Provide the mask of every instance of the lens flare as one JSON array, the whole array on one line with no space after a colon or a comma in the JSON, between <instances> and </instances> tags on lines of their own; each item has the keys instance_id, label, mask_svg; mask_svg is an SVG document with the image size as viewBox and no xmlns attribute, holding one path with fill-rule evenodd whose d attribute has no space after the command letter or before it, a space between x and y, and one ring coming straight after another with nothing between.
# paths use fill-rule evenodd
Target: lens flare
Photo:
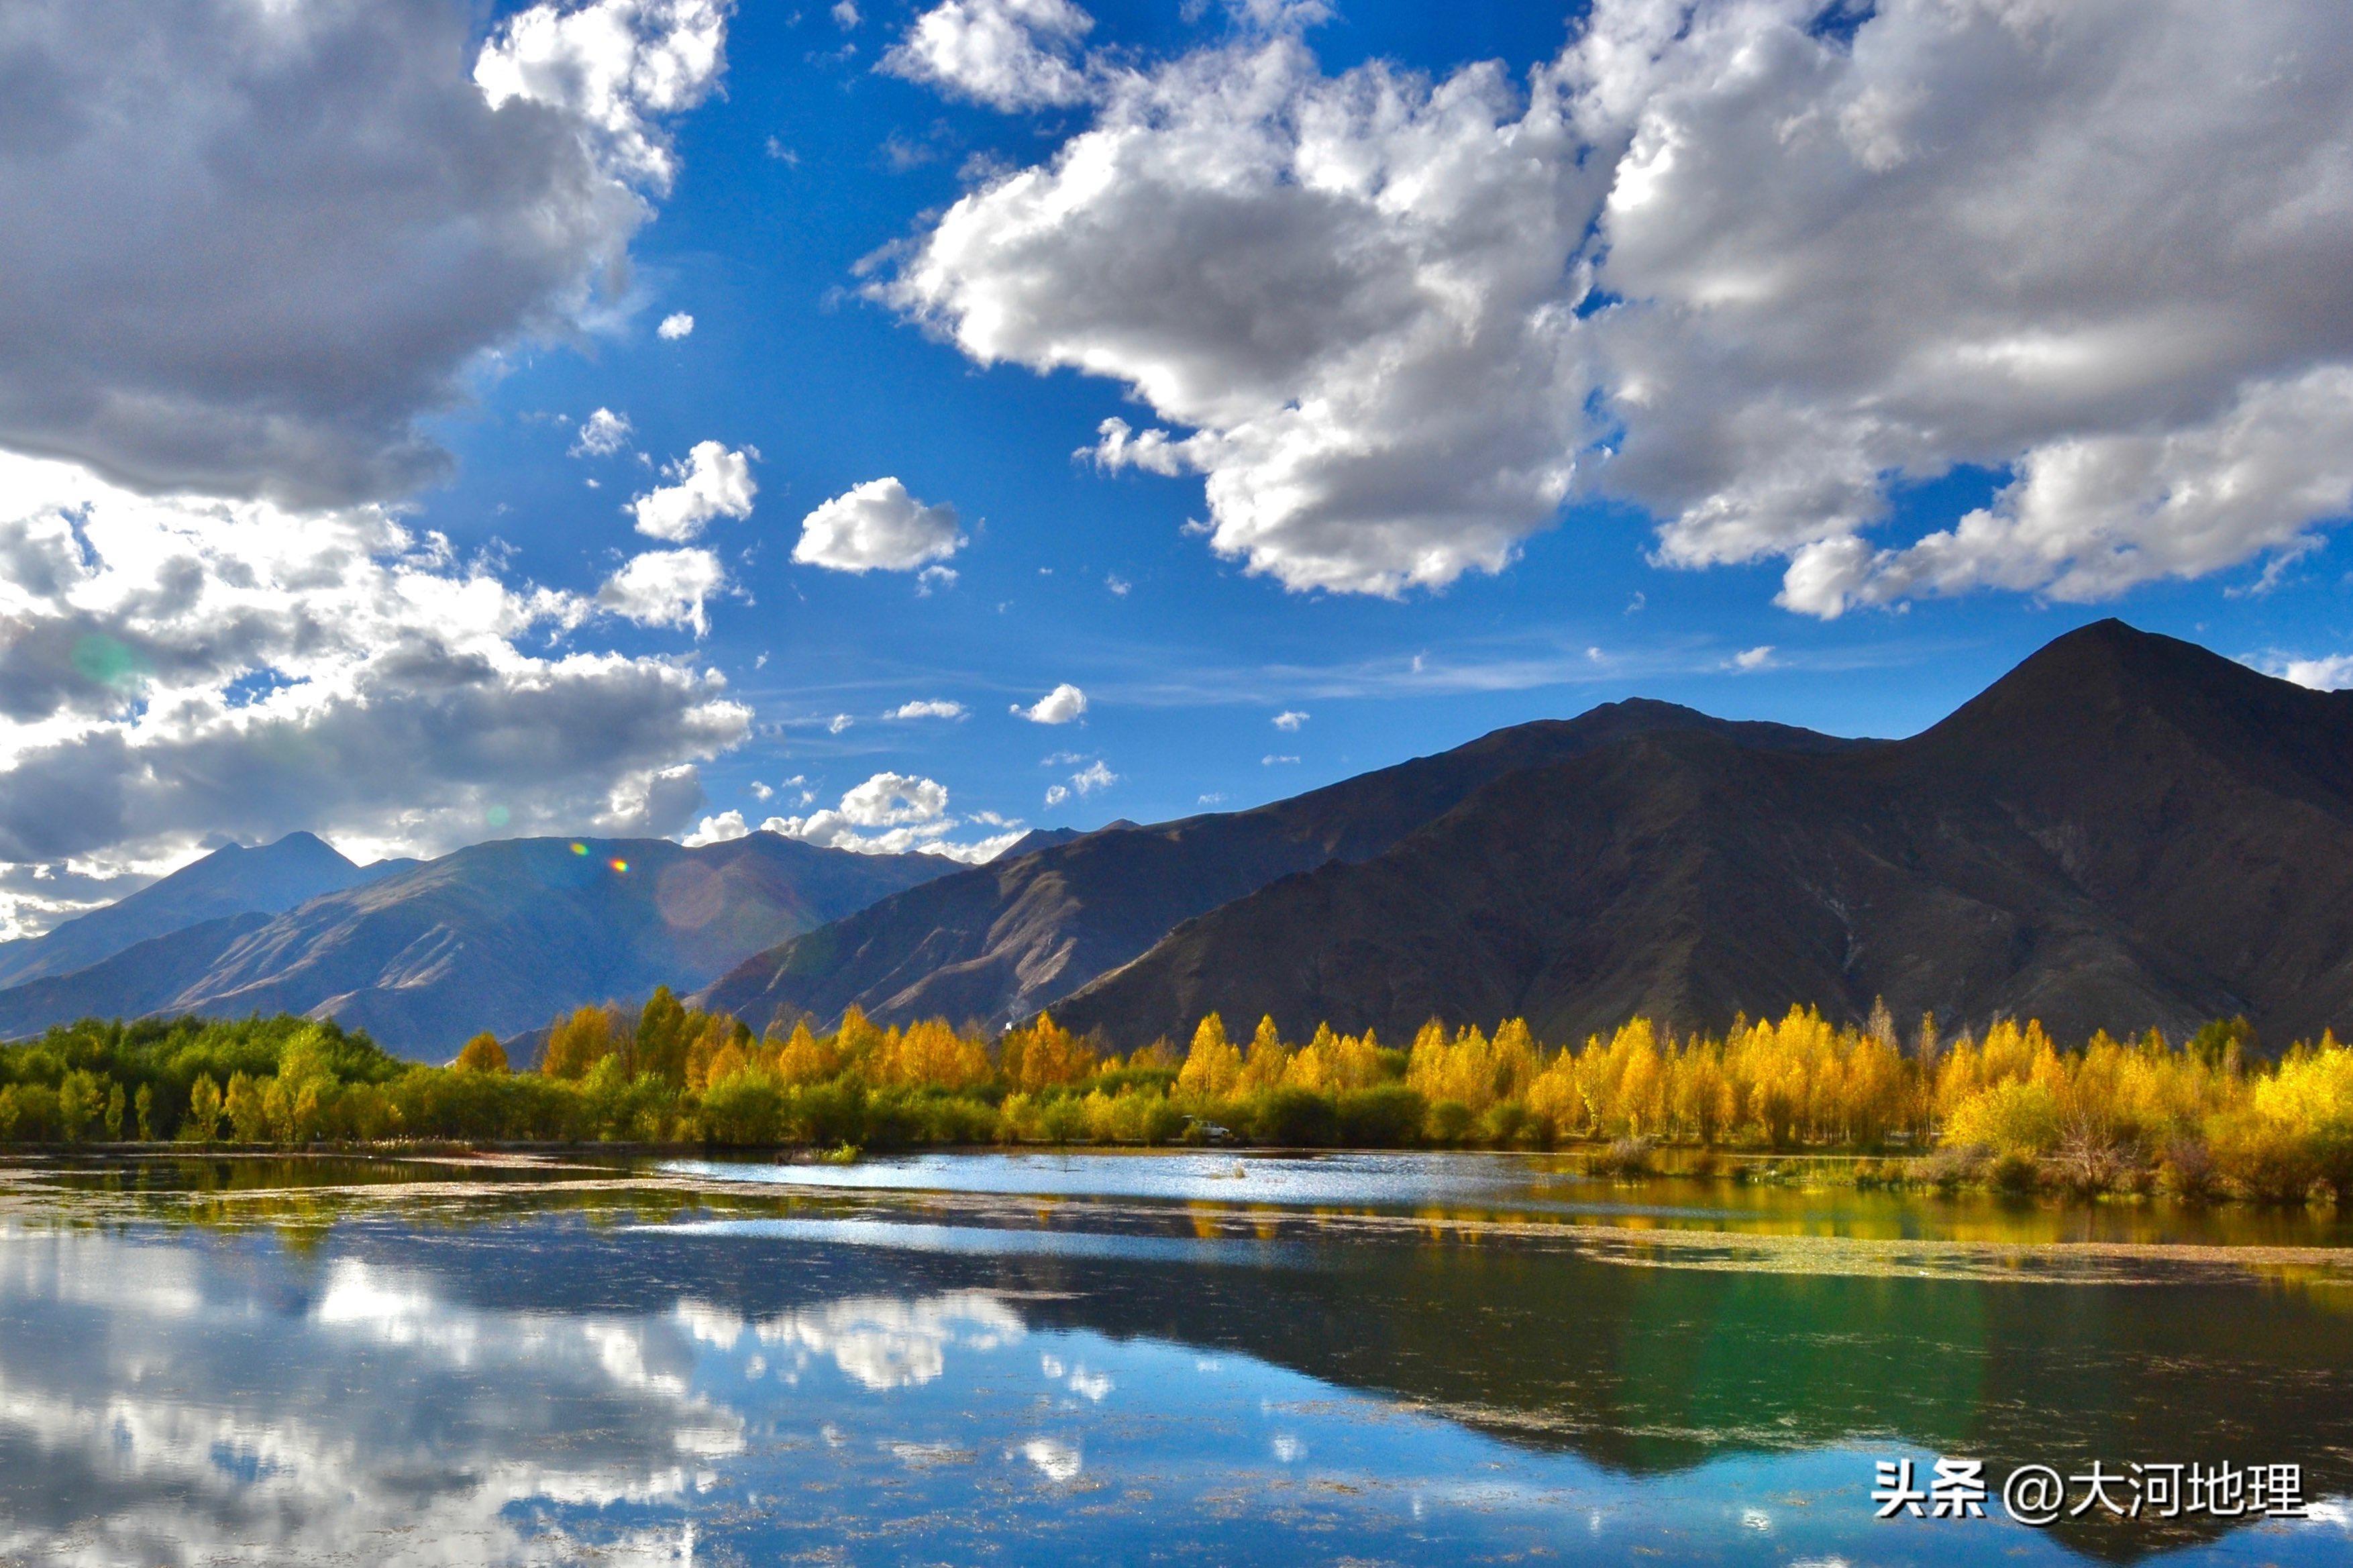
<instances>
[{"instance_id":1,"label":"lens flare","mask_svg":"<svg viewBox=\"0 0 2353 1568\"><path fill-rule=\"evenodd\" d=\"M578 842L573 842L570 846L571 852L577 856L585 857L589 853L585 844Z\"/></svg>"},{"instance_id":2,"label":"lens flare","mask_svg":"<svg viewBox=\"0 0 2353 1568\"><path fill-rule=\"evenodd\" d=\"M628 869L628 863L624 859L615 858L608 862L611 868L617 873L626 873Z\"/></svg>"}]
</instances>

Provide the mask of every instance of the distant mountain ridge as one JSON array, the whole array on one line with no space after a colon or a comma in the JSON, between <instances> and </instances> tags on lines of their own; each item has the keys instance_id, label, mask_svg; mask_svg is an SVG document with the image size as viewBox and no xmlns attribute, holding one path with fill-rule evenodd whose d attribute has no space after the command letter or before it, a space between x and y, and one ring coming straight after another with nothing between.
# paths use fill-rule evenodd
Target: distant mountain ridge
<instances>
[{"instance_id":1,"label":"distant mountain ridge","mask_svg":"<svg viewBox=\"0 0 2353 1568\"><path fill-rule=\"evenodd\" d=\"M1122 1042L1183 1031L1206 1010L1304 1031L1321 1020L1398 1039L1432 1015L1458 1024L1523 1016L1546 1038L1575 1039L1641 1012L1688 1029L1811 1004L1856 1018L1883 995L1901 1017L1933 1009L1951 1026L2036 1016L2064 1037L2159 1026L2178 1036L2211 1017L2246 1013L2275 1046L2353 1024L2353 693L2314 692L2263 676L2198 647L2109 621L2062 637L1941 723L1912 739L1814 754L1738 746L1720 735L1653 733L1496 781L1373 860L1288 877L1177 928L1148 952L1057 1003L1058 1018Z\"/></svg>"},{"instance_id":2,"label":"distant mountain ridge","mask_svg":"<svg viewBox=\"0 0 2353 1568\"><path fill-rule=\"evenodd\" d=\"M668 840L505 840L406 867L356 868L308 835L215 857L34 942L0 947L19 982L0 991L0 1037L89 1014L301 1012L337 1017L410 1056L445 1056L478 1029L521 1036L570 1007L670 986L762 1026L860 1007L885 1023L934 1016L1005 1026L1043 1009L1121 1047L1186 1033L1211 1009L1245 1028L1263 1012L1297 1035L1323 1021L1400 1040L1430 1016L1456 1025L1524 1016L1548 1039L1573 1039L1641 1012L1683 1030L1810 1004L1857 1019L1881 996L1905 1018L1932 1008L1949 1028L2033 1015L2064 1037L2157 1026L2178 1035L2213 1016L2246 1013L2273 1045L2353 1028L2353 692L2313 692L2111 620L2059 637L1936 726L1903 741L1850 741L1637 699L1524 725L1249 811L1029 835L987 866L828 850L765 833L690 850Z\"/></svg>"},{"instance_id":3,"label":"distant mountain ridge","mask_svg":"<svg viewBox=\"0 0 2353 1568\"><path fill-rule=\"evenodd\" d=\"M934 856L866 856L758 833L691 850L669 840L532 839L489 842L315 897L276 914L244 913L190 924L126 948L92 965L0 991L0 1037L22 1036L78 1016L189 1012L230 1016L284 1011L332 1016L402 1055L444 1058L478 1030L511 1035L545 1025L558 1009L705 982L747 954L956 868Z\"/></svg>"},{"instance_id":4,"label":"distant mountain ridge","mask_svg":"<svg viewBox=\"0 0 2353 1568\"><path fill-rule=\"evenodd\" d=\"M392 860L359 867L311 833L295 832L262 847L227 846L115 902L65 921L41 936L0 943L0 988L86 968L147 940L223 917L255 912L278 913L322 894L363 884L415 866L415 860Z\"/></svg>"},{"instance_id":5,"label":"distant mountain ridge","mask_svg":"<svg viewBox=\"0 0 2353 1568\"><path fill-rule=\"evenodd\" d=\"M1282 879L1328 863L1369 860L1492 780L1637 734L1680 729L1727 735L1757 749L1828 753L1858 744L1788 726L1719 720L1672 704L1635 699L1598 708L1573 721L1541 721L1500 731L1443 753L1419 758L1249 811L1201 816L1151 826L1121 824L942 879L749 959L698 995L699 1005L731 1011L755 1025L805 1014L829 1020L853 1004L884 1022L934 1016L1009 1024L1141 955L1177 925Z\"/></svg>"}]
</instances>

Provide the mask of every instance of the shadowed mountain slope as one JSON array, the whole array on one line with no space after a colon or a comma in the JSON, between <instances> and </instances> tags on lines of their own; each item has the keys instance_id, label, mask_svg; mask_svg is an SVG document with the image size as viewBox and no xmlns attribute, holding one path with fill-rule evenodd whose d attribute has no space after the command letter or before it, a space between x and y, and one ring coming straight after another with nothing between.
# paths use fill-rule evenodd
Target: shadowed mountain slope
<instances>
[{"instance_id":1,"label":"shadowed mountain slope","mask_svg":"<svg viewBox=\"0 0 2353 1568\"><path fill-rule=\"evenodd\" d=\"M275 914L322 894L362 884L414 866L416 861L400 860L359 867L310 832L296 832L261 847L227 846L110 905L63 922L41 936L0 944L0 988L85 968L145 941L222 917L256 911Z\"/></svg>"},{"instance_id":2,"label":"shadowed mountain slope","mask_svg":"<svg viewBox=\"0 0 2353 1568\"><path fill-rule=\"evenodd\" d=\"M447 1057L475 1031L512 1034L544 1025L561 1008L704 982L750 953L954 868L936 856L862 856L761 833L691 850L668 840L512 840L476 845L375 882L321 896L270 919L219 921L152 942L90 970L0 993L0 1031L20 1035L83 1015L306 1013L368 1030L386 1048L411 1057Z\"/></svg>"},{"instance_id":3,"label":"shadowed mountain slope","mask_svg":"<svg viewBox=\"0 0 2353 1568\"><path fill-rule=\"evenodd\" d=\"M1461 748L1393 766L1247 812L1203 816L1148 827L1123 824L936 880L746 961L699 996L700 1005L730 1010L756 1026L806 1013L828 1021L854 1004L885 1022L933 1016L1008 1022L1053 1002L1150 948L1178 924L1283 878L1329 863L1366 861L1491 781L1638 735L1676 731L1715 735L1756 750L1806 754L1850 750L1855 743L1783 726L1721 721L1666 703L1636 700L1600 707L1575 720L1537 721L1494 732Z\"/></svg>"},{"instance_id":4,"label":"shadowed mountain slope","mask_svg":"<svg viewBox=\"0 0 2353 1568\"><path fill-rule=\"evenodd\" d=\"M1810 1003L1858 1017L1882 994L1901 1017L1932 1008L1949 1024L2037 1016L2063 1037L2158 1026L2178 1034L2216 1016L2245 1012L2274 1044L2353 1025L2353 693L2310 692L2182 643L2109 621L2063 637L1936 727L1911 739L1830 752L1772 752L1699 731L1629 736L1569 760L1499 779L1374 859L1292 876L1182 926L1149 952L1057 1005L1057 1017L1124 1044L1182 1032L1213 1008L1246 1026L1263 1013L1302 1034L1322 1020L1398 1040L1433 1015L1457 1025L1523 1015L1545 1038L1575 1039L1642 1012L1688 1029Z\"/></svg>"}]
</instances>

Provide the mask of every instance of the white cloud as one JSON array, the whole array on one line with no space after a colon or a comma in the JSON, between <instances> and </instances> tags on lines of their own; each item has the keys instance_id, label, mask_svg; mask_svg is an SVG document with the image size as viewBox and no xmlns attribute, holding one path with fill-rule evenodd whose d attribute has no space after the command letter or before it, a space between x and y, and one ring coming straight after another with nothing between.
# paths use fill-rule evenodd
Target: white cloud
<instances>
[{"instance_id":1,"label":"white cloud","mask_svg":"<svg viewBox=\"0 0 2353 1568\"><path fill-rule=\"evenodd\" d=\"M690 312L679 311L665 316L657 327L657 335L661 341L675 342L691 336L695 328L695 319Z\"/></svg>"},{"instance_id":2,"label":"white cloud","mask_svg":"<svg viewBox=\"0 0 2353 1568\"><path fill-rule=\"evenodd\" d=\"M1131 592L1132 583L1113 573L1105 577L1105 587L1115 596L1125 596Z\"/></svg>"},{"instance_id":3,"label":"white cloud","mask_svg":"<svg viewBox=\"0 0 2353 1568\"><path fill-rule=\"evenodd\" d=\"M1600 175L1579 166L1556 103L1517 119L1511 85L1496 67L1468 70L1436 89L1376 63L1329 81L1296 37L1255 38L1112 80L1094 126L1065 145L1051 163L998 178L955 203L876 291L982 362L1080 369L1122 381L1161 418L1194 428L1183 437L1106 420L1096 458L1107 467L1206 474L1212 548L1294 588L1390 593L1502 566L1565 500L1588 426L1575 320L1561 294L1597 198Z\"/></svg>"},{"instance_id":4,"label":"white cloud","mask_svg":"<svg viewBox=\"0 0 2353 1568\"><path fill-rule=\"evenodd\" d=\"M1072 59L1081 42L1094 25L1092 16L1068 0L946 0L918 17L902 40L885 54L878 68L1007 111L1077 103L1091 94L1087 72Z\"/></svg>"},{"instance_id":5,"label":"white cloud","mask_svg":"<svg viewBox=\"0 0 2353 1568\"><path fill-rule=\"evenodd\" d=\"M699 547L642 552L631 558L599 587L596 604L607 611L645 626L691 627L698 637L709 633L706 602L727 586L724 570L713 552Z\"/></svg>"},{"instance_id":6,"label":"white cloud","mask_svg":"<svg viewBox=\"0 0 2353 1568\"><path fill-rule=\"evenodd\" d=\"M850 728L856 722L852 716L847 713L836 713L828 722L827 727L829 733L839 734Z\"/></svg>"},{"instance_id":7,"label":"white cloud","mask_svg":"<svg viewBox=\"0 0 2353 1568\"><path fill-rule=\"evenodd\" d=\"M861 18L858 6L850 0L838 0L829 13L838 26L846 31L859 26Z\"/></svg>"},{"instance_id":8,"label":"white cloud","mask_svg":"<svg viewBox=\"0 0 2353 1568\"><path fill-rule=\"evenodd\" d=\"M1773 662L1774 648L1772 645L1760 645L1739 652L1729 662L1732 667L1741 671L1752 671L1769 667Z\"/></svg>"},{"instance_id":9,"label":"white cloud","mask_svg":"<svg viewBox=\"0 0 2353 1568\"><path fill-rule=\"evenodd\" d=\"M543 3L512 16L480 55L473 78L494 109L517 99L565 111L595 128L614 162L664 189L676 170L669 146L647 116L692 108L707 94L721 68L729 0L596 0L570 9Z\"/></svg>"},{"instance_id":10,"label":"white cloud","mask_svg":"<svg viewBox=\"0 0 2353 1568\"><path fill-rule=\"evenodd\" d=\"M723 813L704 816L695 828L684 836L682 842L690 848L744 837L750 831L740 810L731 809Z\"/></svg>"},{"instance_id":11,"label":"white cloud","mask_svg":"<svg viewBox=\"0 0 2353 1568\"><path fill-rule=\"evenodd\" d=\"M924 567L917 575L917 596L928 597L937 589L952 588L959 579L956 570L941 565L934 564Z\"/></svg>"},{"instance_id":12,"label":"white cloud","mask_svg":"<svg viewBox=\"0 0 2353 1568\"><path fill-rule=\"evenodd\" d=\"M1271 766L1295 764L1302 759L1295 755L1277 754L1270 753L1261 758L1261 766Z\"/></svg>"},{"instance_id":13,"label":"white cloud","mask_svg":"<svg viewBox=\"0 0 2353 1568\"><path fill-rule=\"evenodd\" d=\"M723 516L741 521L750 515L758 487L749 472L753 450L730 451L716 440L704 440L692 447L686 460L670 465L664 472L673 482L637 498L630 505L638 532L678 543L694 540L712 519Z\"/></svg>"},{"instance_id":14,"label":"white cloud","mask_svg":"<svg viewBox=\"0 0 2353 1568\"><path fill-rule=\"evenodd\" d=\"M1221 804L1229 797L1222 792L1209 792L1199 795L1197 804L1203 805L1213 805Z\"/></svg>"},{"instance_id":15,"label":"white cloud","mask_svg":"<svg viewBox=\"0 0 2353 1568\"><path fill-rule=\"evenodd\" d=\"M926 505L910 495L897 478L888 477L866 482L826 501L806 517L792 558L803 563L859 574L873 570L911 571L953 555L961 544L955 510L948 504Z\"/></svg>"},{"instance_id":16,"label":"white cloud","mask_svg":"<svg viewBox=\"0 0 2353 1568\"><path fill-rule=\"evenodd\" d=\"M2299 685L2319 690L2337 690L2353 688L2353 653L2311 658L2284 660L2272 667L2272 672Z\"/></svg>"},{"instance_id":17,"label":"white cloud","mask_svg":"<svg viewBox=\"0 0 2353 1568\"><path fill-rule=\"evenodd\" d=\"M571 456L609 456L620 450L628 442L634 430L627 414L617 414L607 408L598 406L578 428L575 441L570 450Z\"/></svg>"},{"instance_id":18,"label":"white cloud","mask_svg":"<svg viewBox=\"0 0 2353 1568\"><path fill-rule=\"evenodd\" d=\"M962 825L948 810L950 795L944 786L928 778L886 772L873 775L844 795L838 807L818 811L807 816L769 817L761 828L818 845L866 853L931 853L976 865L994 858L1023 836L1012 830L968 842L957 842L947 837Z\"/></svg>"},{"instance_id":19,"label":"white cloud","mask_svg":"<svg viewBox=\"0 0 2353 1568\"><path fill-rule=\"evenodd\" d=\"M1074 797L1085 798L1119 782L1121 778L1100 759L1094 759L1085 767L1071 775L1066 783L1059 783L1050 785L1045 793L1045 805L1050 808L1061 805ZM1058 765L1078 761L1078 756L1066 754L1048 759L1048 763Z\"/></svg>"},{"instance_id":20,"label":"white cloud","mask_svg":"<svg viewBox=\"0 0 2353 1568\"><path fill-rule=\"evenodd\" d=\"M967 716L967 711L961 702L943 700L919 700L908 701L883 715L886 719L907 720L930 718L961 720Z\"/></svg>"},{"instance_id":21,"label":"white cloud","mask_svg":"<svg viewBox=\"0 0 2353 1568\"><path fill-rule=\"evenodd\" d=\"M1886 0L1844 38L1814 26L1818 0L1605 0L1524 92L1490 65L1428 81L1372 63L1328 79L1295 37L1250 34L1145 70L1092 67L1093 121L1043 164L988 180L929 225L875 291L981 362L1076 369L1121 383L1170 429L1106 422L1094 455L1105 468L1204 475L1213 549L1293 588L1393 594L1501 567L1577 493L1633 500L1660 521L1660 560L1679 566L1784 560L1783 604L1811 614L1989 586L2082 600L2300 552L2353 507L2353 43L2320 0L2287 0L2245 16L2187 0ZM1887 538L1890 484L1936 478L1965 463L2008 476L1994 503L1920 539Z\"/></svg>"},{"instance_id":22,"label":"white cloud","mask_svg":"<svg viewBox=\"0 0 2353 1568\"><path fill-rule=\"evenodd\" d=\"M1271 722L1276 728L1287 731L1296 731L1312 717L1306 711L1293 710L1288 710L1279 713L1272 718Z\"/></svg>"},{"instance_id":23,"label":"white cloud","mask_svg":"<svg viewBox=\"0 0 2353 1568\"><path fill-rule=\"evenodd\" d=\"M748 786L748 792L755 801L764 803L772 798L776 793L775 789L764 782L754 782Z\"/></svg>"},{"instance_id":24,"label":"white cloud","mask_svg":"<svg viewBox=\"0 0 2353 1568\"><path fill-rule=\"evenodd\" d=\"M1066 681L1026 709L1018 704L1012 706L1011 712L1034 723L1057 725L1071 721L1084 714L1088 707L1088 700L1082 689Z\"/></svg>"},{"instance_id":25,"label":"white cloud","mask_svg":"<svg viewBox=\"0 0 2353 1568\"><path fill-rule=\"evenodd\" d=\"M75 464L0 456L0 925L29 931L69 905L127 890L226 837L251 843L302 827L328 836L354 857L438 852L491 833L680 830L702 803L693 767L745 738L751 714L727 697L723 679L684 661L600 652L525 653L525 639L586 621L597 605L578 596L502 583L487 563L460 564L437 535L417 533L377 507L295 512L269 502L144 497L102 481Z\"/></svg>"},{"instance_id":26,"label":"white cloud","mask_svg":"<svg viewBox=\"0 0 2353 1568\"><path fill-rule=\"evenodd\" d=\"M705 97L722 72L723 6L612 0L563 16L545 4L515 14L476 50L474 7L443 4L291 5L241 0L10 0L0 121L0 447L71 458L139 490L266 497L299 506L389 499L445 473L448 458L417 425L465 399L469 372L517 339L569 336L593 313L671 169L663 121ZM541 68L543 42L596 31L595 85L570 63Z\"/></svg>"}]
</instances>

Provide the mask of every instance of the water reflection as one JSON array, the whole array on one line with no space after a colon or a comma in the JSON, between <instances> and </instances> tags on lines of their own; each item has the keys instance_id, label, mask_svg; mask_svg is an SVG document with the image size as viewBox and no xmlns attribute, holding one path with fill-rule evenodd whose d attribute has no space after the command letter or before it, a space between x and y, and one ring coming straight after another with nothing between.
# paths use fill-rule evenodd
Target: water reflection
<instances>
[{"instance_id":1,"label":"water reflection","mask_svg":"<svg viewBox=\"0 0 2353 1568\"><path fill-rule=\"evenodd\" d=\"M691 1390L693 1357L676 1337L638 1320L484 1312L451 1303L419 1276L341 1257L316 1269L267 1247L172 1246L96 1234L9 1231L0 1234L0 1551L10 1561L193 1562L213 1560L420 1562L562 1561L562 1541L522 1532L506 1511L521 1500L556 1498L601 1509L680 1499L718 1458L744 1451L742 1416ZM673 1529L618 1531L607 1544L623 1560L670 1561Z\"/></svg>"},{"instance_id":2,"label":"water reflection","mask_svg":"<svg viewBox=\"0 0 2353 1568\"><path fill-rule=\"evenodd\" d=\"M2310 1523L2188 1531L1873 1525L1866 1499L1875 1458L1973 1453L1997 1473L2020 1460L2303 1459L2316 1495L2353 1491L2353 1320L2339 1292L2222 1285L2065 1287L1642 1269L1542 1250L1367 1241L1219 1255L1215 1239L1100 1236L1170 1247L1005 1245L1002 1237L1090 1237L943 1225L914 1213L860 1227L966 1232L965 1240L911 1247L808 1216L614 1224L622 1215L496 1211L476 1226L347 1217L298 1250L269 1236L76 1225L62 1204L54 1223L0 1226L0 1560L40 1563L746 1561L1487 1562L1657 1554L1672 1562L2071 1562L2094 1557L2339 1563L2353 1548L2341 1503Z\"/></svg>"},{"instance_id":3,"label":"water reflection","mask_svg":"<svg viewBox=\"0 0 2353 1568\"><path fill-rule=\"evenodd\" d=\"M917 1154L862 1159L845 1164L707 1161L662 1162L663 1174L806 1194L954 1194L1071 1200L1132 1200L1244 1207L1525 1216L1656 1229L1882 1239L1927 1238L2023 1245L2065 1242L2315 1247L2353 1247L2353 1226L2325 1210L2186 1205L2164 1200L2087 1202L1857 1188L1843 1177L1845 1160L1744 1161L1712 1174L1665 1175L1638 1183L1596 1179L1575 1154L1336 1152L1312 1155L1140 1151Z\"/></svg>"}]
</instances>

